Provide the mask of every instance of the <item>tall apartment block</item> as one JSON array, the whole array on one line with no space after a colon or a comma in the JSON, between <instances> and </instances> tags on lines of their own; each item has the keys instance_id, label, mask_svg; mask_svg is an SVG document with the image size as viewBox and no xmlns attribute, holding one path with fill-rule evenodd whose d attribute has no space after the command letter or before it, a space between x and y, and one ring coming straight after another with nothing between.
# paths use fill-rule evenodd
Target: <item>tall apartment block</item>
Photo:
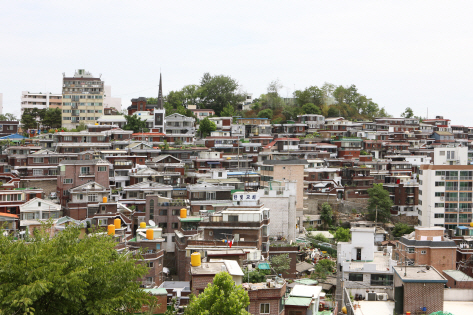
<instances>
[{"instance_id":1,"label":"tall apartment block","mask_svg":"<svg viewBox=\"0 0 473 315\"><path fill-rule=\"evenodd\" d=\"M468 165L468 147L441 147L434 149L434 164L429 164L421 165L419 172L420 173L419 180L420 187L419 192L419 224L423 227L428 227L439 226L448 229L453 229L457 226L468 226L472 220L473 171L473 165Z\"/></svg>"},{"instance_id":2,"label":"tall apartment block","mask_svg":"<svg viewBox=\"0 0 473 315\"><path fill-rule=\"evenodd\" d=\"M31 93L27 91L22 91L21 98L21 113L23 114L24 110L29 108L48 109L49 107L54 108L62 108L62 94L42 93Z\"/></svg>"},{"instance_id":3,"label":"tall apartment block","mask_svg":"<svg viewBox=\"0 0 473 315\"><path fill-rule=\"evenodd\" d=\"M74 77L63 77L63 83L62 94L63 98L62 109L62 127L69 128L75 128L80 122L84 122L86 124L95 124L96 120L103 115L104 82L100 78L94 77L91 73L84 70L84 69L80 69L75 72Z\"/></svg>"}]
</instances>

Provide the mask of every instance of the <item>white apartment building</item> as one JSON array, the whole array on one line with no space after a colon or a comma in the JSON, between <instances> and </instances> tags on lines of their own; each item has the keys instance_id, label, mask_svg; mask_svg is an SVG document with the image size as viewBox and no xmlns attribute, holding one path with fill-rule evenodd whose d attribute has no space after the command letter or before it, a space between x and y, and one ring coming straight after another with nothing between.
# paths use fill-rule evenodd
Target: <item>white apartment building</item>
<instances>
[{"instance_id":1,"label":"white apartment building","mask_svg":"<svg viewBox=\"0 0 473 315\"><path fill-rule=\"evenodd\" d=\"M71 128L75 128L80 122L84 122L86 124L95 124L96 122L103 114L104 83L100 78L94 77L91 73L79 68L75 73L73 77L63 77L63 83L62 94L63 98L62 113L62 127Z\"/></svg>"},{"instance_id":2,"label":"white apartment building","mask_svg":"<svg viewBox=\"0 0 473 315\"><path fill-rule=\"evenodd\" d=\"M111 85L104 85L104 93L103 104L104 108L114 108L120 112L122 109L122 102L121 98L116 97L112 97L111 89Z\"/></svg>"},{"instance_id":3,"label":"white apartment building","mask_svg":"<svg viewBox=\"0 0 473 315\"><path fill-rule=\"evenodd\" d=\"M359 228L355 227L351 229L352 240L349 242L339 242L337 245L337 269L341 274L341 279L343 282L343 287L349 289L352 295L360 294L364 297L367 290L376 292L383 300L394 298L393 285L394 266L398 263L392 259L392 247L387 247L379 250L375 244L375 228ZM337 292L340 287L337 284Z\"/></svg>"},{"instance_id":4,"label":"white apartment building","mask_svg":"<svg viewBox=\"0 0 473 315\"><path fill-rule=\"evenodd\" d=\"M40 109L57 108L55 107L62 108L62 94L53 94L49 92L45 93L31 93L27 91L22 91L21 96L21 114L26 110L24 109L35 108Z\"/></svg>"},{"instance_id":5,"label":"white apartment building","mask_svg":"<svg viewBox=\"0 0 473 315\"><path fill-rule=\"evenodd\" d=\"M459 225L468 225L472 220L473 171L473 165L467 165L468 153L467 147L441 147L434 149L434 164L424 165L420 165L419 176L419 224L423 227L441 226L447 229L452 229Z\"/></svg>"}]
</instances>

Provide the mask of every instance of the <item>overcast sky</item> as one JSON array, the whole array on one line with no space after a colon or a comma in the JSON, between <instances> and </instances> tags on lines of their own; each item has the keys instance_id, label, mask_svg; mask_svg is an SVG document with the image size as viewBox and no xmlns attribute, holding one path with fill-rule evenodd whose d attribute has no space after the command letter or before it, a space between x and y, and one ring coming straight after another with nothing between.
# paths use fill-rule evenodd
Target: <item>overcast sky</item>
<instances>
[{"instance_id":1,"label":"overcast sky","mask_svg":"<svg viewBox=\"0 0 473 315\"><path fill-rule=\"evenodd\" d=\"M265 92L269 83L278 78L283 85L282 96L291 96L294 90L327 82L339 85L356 85L360 93L364 94L396 117L409 105L416 115L426 116L428 107L429 119L438 114L452 119L452 123L472 126L473 20L473 1L208 1L0 1L0 91L3 95L5 112L20 113L20 91L61 93L62 73L72 77L75 70L83 68L95 75L101 74L105 84L112 86L112 95L122 97L123 106L129 105L131 97L156 96L160 68L163 75L164 94L188 84L198 84L204 72L228 75L236 79L244 90L257 96Z\"/></svg>"}]
</instances>

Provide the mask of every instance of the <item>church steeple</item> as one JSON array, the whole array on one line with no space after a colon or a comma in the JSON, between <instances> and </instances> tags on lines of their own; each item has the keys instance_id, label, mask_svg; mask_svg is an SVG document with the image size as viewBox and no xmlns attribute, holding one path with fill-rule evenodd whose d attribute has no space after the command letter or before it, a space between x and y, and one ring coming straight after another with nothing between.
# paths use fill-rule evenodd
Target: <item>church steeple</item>
<instances>
[{"instance_id":1,"label":"church steeple","mask_svg":"<svg viewBox=\"0 0 473 315\"><path fill-rule=\"evenodd\" d=\"M157 109L163 109L164 107L164 103L162 91L162 76L160 72L159 89L159 91L157 105Z\"/></svg>"}]
</instances>

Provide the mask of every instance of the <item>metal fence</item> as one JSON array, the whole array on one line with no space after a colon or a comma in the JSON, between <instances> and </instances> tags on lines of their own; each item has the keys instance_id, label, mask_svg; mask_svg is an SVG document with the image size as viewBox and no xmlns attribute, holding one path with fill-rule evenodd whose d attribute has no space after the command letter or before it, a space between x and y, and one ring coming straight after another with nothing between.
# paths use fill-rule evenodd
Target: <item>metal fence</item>
<instances>
[{"instance_id":1,"label":"metal fence","mask_svg":"<svg viewBox=\"0 0 473 315\"><path fill-rule=\"evenodd\" d=\"M354 315L355 313L353 305L350 299L350 295L347 289L345 287L343 292L344 296L344 306L346 307L347 311L347 315Z\"/></svg>"}]
</instances>

